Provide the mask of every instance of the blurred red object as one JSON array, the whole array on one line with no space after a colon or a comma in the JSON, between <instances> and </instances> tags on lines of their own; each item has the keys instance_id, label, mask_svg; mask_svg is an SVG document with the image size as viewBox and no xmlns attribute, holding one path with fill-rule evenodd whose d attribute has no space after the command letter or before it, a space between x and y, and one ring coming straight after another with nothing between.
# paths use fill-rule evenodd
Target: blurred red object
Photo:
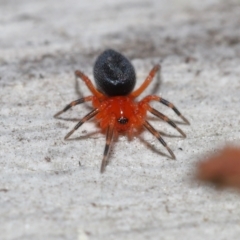
<instances>
[{"instance_id":1,"label":"blurred red object","mask_svg":"<svg viewBox=\"0 0 240 240\"><path fill-rule=\"evenodd\" d=\"M204 181L211 182L215 184L220 187L232 187L239 188L240 190L240 148L235 147L231 146L227 146L222 150L199 163L198 166L197 178Z\"/></svg>"}]
</instances>

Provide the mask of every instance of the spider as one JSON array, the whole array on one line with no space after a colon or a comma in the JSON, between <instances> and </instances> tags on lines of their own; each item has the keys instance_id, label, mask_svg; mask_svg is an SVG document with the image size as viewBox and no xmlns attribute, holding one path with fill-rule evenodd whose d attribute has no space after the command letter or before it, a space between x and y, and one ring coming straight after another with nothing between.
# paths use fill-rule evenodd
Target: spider
<instances>
[{"instance_id":1,"label":"spider","mask_svg":"<svg viewBox=\"0 0 240 240\"><path fill-rule=\"evenodd\" d=\"M121 54L111 49L104 51L96 60L93 71L95 81L97 88L95 88L90 79L85 74L80 71L75 71L75 76L81 78L93 95L91 95L78 99L68 104L65 108L54 115L55 118L68 110L72 107L82 103L90 101L92 102L93 110L83 117L69 133L65 136L65 140L69 138L82 124L94 117L99 123L102 130L106 130L106 141L100 172L103 173L107 164L108 153L114 136L118 133L127 133L130 139L132 137L135 131L143 127L144 127L157 138L160 142L168 151L173 159L175 159L175 155L163 139L158 131L146 120L148 111L169 124L179 132L184 137L186 137L185 133L171 120L163 114L149 105L150 101L157 101L171 108L185 123L189 124L188 120L184 117L172 103L156 95L149 95L145 97L139 102L135 100L148 86L152 81L153 78L160 68L160 65L155 65L141 86L137 89L133 91L136 81L135 69L128 59Z\"/></svg>"}]
</instances>

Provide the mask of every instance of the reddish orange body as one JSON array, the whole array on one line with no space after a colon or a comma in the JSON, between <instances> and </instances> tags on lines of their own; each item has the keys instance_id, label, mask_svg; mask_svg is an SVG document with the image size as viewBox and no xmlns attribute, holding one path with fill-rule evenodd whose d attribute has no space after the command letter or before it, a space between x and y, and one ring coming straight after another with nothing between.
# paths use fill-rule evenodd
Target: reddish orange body
<instances>
[{"instance_id":1,"label":"reddish orange body","mask_svg":"<svg viewBox=\"0 0 240 240\"><path fill-rule=\"evenodd\" d=\"M95 117L99 122L102 129L106 129L108 127L110 119L114 119L114 124L116 132L127 132L131 138L134 129L142 127L146 117L147 105L142 102L135 102L133 97L129 96L118 96L116 97L106 98L103 100L99 100L96 98L93 99L92 103L95 108L102 109Z\"/></svg>"}]
</instances>

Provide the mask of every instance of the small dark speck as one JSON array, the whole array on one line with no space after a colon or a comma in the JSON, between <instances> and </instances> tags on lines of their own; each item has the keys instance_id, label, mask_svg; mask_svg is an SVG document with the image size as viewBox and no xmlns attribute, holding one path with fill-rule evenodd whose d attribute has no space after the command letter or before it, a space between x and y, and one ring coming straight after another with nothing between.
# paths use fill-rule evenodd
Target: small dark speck
<instances>
[{"instance_id":1,"label":"small dark speck","mask_svg":"<svg viewBox=\"0 0 240 240\"><path fill-rule=\"evenodd\" d=\"M170 213L169 208L166 204L165 206L165 209L167 213Z\"/></svg>"},{"instance_id":2,"label":"small dark speck","mask_svg":"<svg viewBox=\"0 0 240 240\"><path fill-rule=\"evenodd\" d=\"M82 131L83 134L87 134L87 131L85 130Z\"/></svg>"},{"instance_id":3,"label":"small dark speck","mask_svg":"<svg viewBox=\"0 0 240 240\"><path fill-rule=\"evenodd\" d=\"M80 160L79 162L79 166L82 166Z\"/></svg>"},{"instance_id":4,"label":"small dark speck","mask_svg":"<svg viewBox=\"0 0 240 240\"><path fill-rule=\"evenodd\" d=\"M8 192L8 189L2 188L4 189L0 189L0 192Z\"/></svg>"},{"instance_id":5,"label":"small dark speck","mask_svg":"<svg viewBox=\"0 0 240 240\"><path fill-rule=\"evenodd\" d=\"M185 63L188 63L193 62L198 60L194 57L189 56L185 58Z\"/></svg>"},{"instance_id":6,"label":"small dark speck","mask_svg":"<svg viewBox=\"0 0 240 240\"><path fill-rule=\"evenodd\" d=\"M35 77L35 74L32 74L32 73L28 75L29 79L31 79Z\"/></svg>"},{"instance_id":7,"label":"small dark speck","mask_svg":"<svg viewBox=\"0 0 240 240\"><path fill-rule=\"evenodd\" d=\"M47 162L51 162L51 158L49 157L45 157L45 159Z\"/></svg>"},{"instance_id":8,"label":"small dark speck","mask_svg":"<svg viewBox=\"0 0 240 240\"><path fill-rule=\"evenodd\" d=\"M46 40L42 43L45 45L49 45L51 43L47 40Z\"/></svg>"},{"instance_id":9,"label":"small dark speck","mask_svg":"<svg viewBox=\"0 0 240 240\"><path fill-rule=\"evenodd\" d=\"M94 207L97 207L97 204L93 202L93 203L90 204Z\"/></svg>"},{"instance_id":10,"label":"small dark speck","mask_svg":"<svg viewBox=\"0 0 240 240\"><path fill-rule=\"evenodd\" d=\"M201 71L202 70L197 70L195 74L195 76L196 76L200 75Z\"/></svg>"},{"instance_id":11,"label":"small dark speck","mask_svg":"<svg viewBox=\"0 0 240 240\"><path fill-rule=\"evenodd\" d=\"M224 74L222 75L230 75L232 73L228 71L226 71L222 73Z\"/></svg>"},{"instance_id":12,"label":"small dark speck","mask_svg":"<svg viewBox=\"0 0 240 240\"><path fill-rule=\"evenodd\" d=\"M182 151L184 149L180 148L178 149Z\"/></svg>"},{"instance_id":13,"label":"small dark speck","mask_svg":"<svg viewBox=\"0 0 240 240\"><path fill-rule=\"evenodd\" d=\"M231 38L225 40L227 40L229 45L235 45L239 43L240 42L240 38L238 37L233 37Z\"/></svg>"},{"instance_id":14,"label":"small dark speck","mask_svg":"<svg viewBox=\"0 0 240 240\"><path fill-rule=\"evenodd\" d=\"M44 75L40 73L39 76L42 80L44 77Z\"/></svg>"}]
</instances>

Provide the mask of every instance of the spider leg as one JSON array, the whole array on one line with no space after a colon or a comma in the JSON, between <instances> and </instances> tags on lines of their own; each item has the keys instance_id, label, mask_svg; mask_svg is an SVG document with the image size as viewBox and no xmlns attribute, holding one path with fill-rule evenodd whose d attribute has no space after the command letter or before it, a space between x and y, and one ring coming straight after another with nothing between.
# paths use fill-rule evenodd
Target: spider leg
<instances>
[{"instance_id":1,"label":"spider leg","mask_svg":"<svg viewBox=\"0 0 240 240\"><path fill-rule=\"evenodd\" d=\"M141 86L137 89L131 93L131 96L135 97L134 98L139 96L149 85L157 72L160 70L161 66L158 64L154 66L145 80Z\"/></svg>"},{"instance_id":2,"label":"spider leg","mask_svg":"<svg viewBox=\"0 0 240 240\"><path fill-rule=\"evenodd\" d=\"M170 148L168 147L166 142L164 141L159 132L154 129L152 125L150 125L150 123L146 121L145 120L144 124L143 124L145 128L155 136L168 151L172 157L173 159L177 159L176 158L174 154Z\"/></svg>"},{"instance_id":3,"label":"spider leg","mask_svg":"<svg viewBox=\"0 0 240 240\"><path fill-rule=\"evenodd\" d=\"M75 127L66 135L64 139L66 140L67 139L71 136L74 132L75 131L84 123L94 117L99 111L99 109L95 109L93 110L80 120L76 126L75 124Z\"/></svg>"},{"instance_id":4,"label":"spider leg","mask_svg":"<svg viewBox=\"0 0 240 240\"><path fill-rule=\"evenodd\" d=\"M104 97L104 95L97 90L94 86L91 81L85 74L78 70L75 71L75 76L80 78L84 81L88 88L93 94L95 96L99 98Z\"/></svg>"},{"instance_id":5,"label":"spider leg","mask_svg":"<svg viewBox=\"0 0 240 240\"><path fill-rule=\"evenodd\" d=\"M60 115L68 110L72 107L85 102L90 101L93 99L93 96L89 96L87 97L81 98L74 101L73 101L67 105L66 106L64 109L58 112L54 115L54 118L56 118Z\"/></svg>"},{"instance_id":6,"label":"spider leg","mask_svg":"<svg viewBox=\"0 0 240 240\"><path fill-rule=\"evenodd\" d=\"M160 97L158 97L158 101L172 109L173 109L174 112L181 118L182 118L182 119L185 123L190 124L190 123L179 111L172 103Z\"/></svg>"},{"instance_id":7,"label":"spider leg","mask_svg":"<svg viewBox=\"0 0 240 240\"><path fill-rule=\"evenodd\" d=\"M107 166L107 160L111 144L113 139L114 127L114 122L112 121L109 125L107 130L106 141L104 152L104 154L101 166L100 172L103 173L105 170L106 164Z\"/></svg>"},{"instance_id":8,"label":"spider leg","mask_svg":"<svg viewBox=\"0 0 240 240\"><path fill-rule=\"evenodd\" d=\"M146 96L142 101L147 103L151 101L157 101L165 105L173 110L184 122L190 125L190 123L180 112L173 104L165 99L162 98L156 95L148 95L150 96Z\"/></svg>"},{"instance_id":9,"label":"spider leg","mask_svg":"<svg viewBox=\"0 0 240 240\"><path fill-rule=\"evenodd\" d=\"M166 122L173 127L185 138L186 136L186 134L172 121L166 116L160 112L153 108L148 105L148 111L152 113L154 115L158 117L164 121Z\"/></svg>"}]
</instances>

